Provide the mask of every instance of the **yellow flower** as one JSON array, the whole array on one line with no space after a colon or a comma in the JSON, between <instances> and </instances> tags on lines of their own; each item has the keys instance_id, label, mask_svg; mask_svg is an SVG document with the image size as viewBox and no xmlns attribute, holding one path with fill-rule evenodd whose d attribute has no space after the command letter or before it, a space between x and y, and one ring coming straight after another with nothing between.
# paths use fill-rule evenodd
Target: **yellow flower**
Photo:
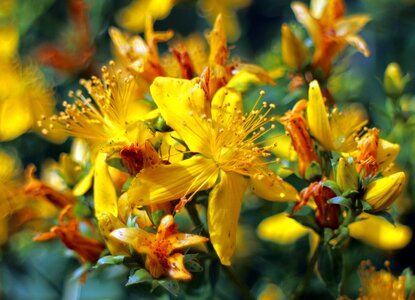
<instances>
[{"instance_id":1,"label":"yellow flower","mask_svg":"<svg viewBox=\"0 0 415 300\"><path fill-rule=\"evenodd\" d=\"M385 266L389 269L376 271L376 269L370 265L370 261L363 261L359 269L359 273L362 285L361 295L357 300L405 300L405 276L399 276L397 279L391 272L389 266L389 262L385 262Z\"/></svg>"},{"instance_id":2,"label":"yellow flower","mask_svg":"<svg viewBox=\"0 0 415 300\"><path fill-rule=\"evenodd\" d=\"M42 74L34 64L22 64L17 57L17 50L19 38L16 27L4 25L0 27L0 39L3 41L0 47L0 64L1 72L0 79L1 83L0 88L0 141L12 140L31 129L38 130L36 123L40 115L45 115L49 116L53 113L55 104L54 102L52 90L47 88ZM55 132L57 134L49 136L50 139L58 141L63 139L59 133Z\"/></svg>"},{"instance_id":3,"label":"yellow flower","mask_svg":"<svg viewBox=\"0 0 415 300\"><path fill-rule=\"evenodd\" d=\"M311 135L315 137L320 144L327 150L336 150L344 152L348 152L356 147L355 135L367 122L364 114L360 109L351 107L352 109L341 112L335 109L332 112L331 116L328 115L328 111L325 105L324 100L318 82L315 80L310 83L307 110L307 120Z\"/></svg>"},{"instance_id":4,"label":"yellow flower","mask_svg":"<svg viewBox=\"0 0 415 300\"><path fill-rule=\"evenodd\" d=\"M307 30L314 43L315 49L312 61L312 65L316 68L321 68L328 76L330 72L333 58L345 48L348 44L354 47L366 57L370 55L369 50L364 40L357 34L366 24L370 19L367 15L356 15L345 17L345 6L343 0L312 0L310 9L304 4L300 2L293 2L291 6L297 19Z\"/></svg>"},{"instance_id":5,"label":"yellow flower","mask_svg":"<svg viewBox=\"0 0 415 300\"><path fill-rule=\"evenodd\" d=\"M223 264L229 265L235 247L236 231L243 195L249 183L256 194L264 198L275 201L291 201L296 199L297 193L293 187L283 181L269 170L262 158L268 156L268 150L272 147L260 147L256 140L270 130L263 127L273 119L266 116L270 109L267 104L247 114L243 114L240 94L229 89L223 88L217 92L211 102L207 101L207 96L196 80L187 80L158 77L151 87L152 96L168 125L174 129L184 141L192 153L198 154L189 159L169 165L159 165L142 171L132 182L128 194L130 201L138 206L164 202L180 198L185 202L190 200L197 191L213 188L209 196L208 215L208 223L211 240ZM184 198L191 193L190 199Z\"/></svg>"},{"instance_id":6,"label":"yellow flower","mask_svg":"<svg viewBox=\"0 0 415 300\"><path fill-rule=\"evenodd\" d=\"M121 10L118 15L118 22L124 27L132 31L136 32L140 32L144 31L145 27L146 19L149 16L156 20L164 19L169 15L171 10L177 1L174 0L135 0L129 5Z\"/></svg>"},{"instance_id":7,"label":"yellow flower","mask_svg":"<svg viewBox=\"0 0 415 300\"><path fill-rule=\"evenodd\" d=\"M407 226L399 224L392 225L383 218L365 213L359 216L363 219L349 225L350 236L374 247L385 250L393 250L403 248L410 242L412 235L411 229ZM310 234L312 249L318 244L318 235L309 228L302 225L290 218L287 213L282 213L265 219L258 225L257 232L260 238L266 240L282 244L291 244L306 234Z\"/></svg>"},{"instance_id":8,"label":"yellow flower","mask_svg":"<svg viewBox=\"0 0 415 300\"><path fill-rule=\"evenodd\" d=\"M170 40L174 34L171 30L163 32L154 32L152 19L149 16L146 21L145 40L138 35L132 35L122 32L116 28L112 27L110 28L109 33L114 46L114 51L117 58L125 66L136 76L136 83L142 94L148 91L148 87L153 81L156 76L166 76L164 68L161 63L157 47L158 43Z\"/></svg>"},{"instance_id":9,"label":"yellow flower","mask_svg":"<svg viewBox=\"0 0 415 300\"><path fill-rule=\"evenodd\" d=\"M186 269L183 262L184 255L177 251L189 246L205 242L208 240L206 237L190 234L179 233L172 215L166 215L161 221L156 234L151 233L139 228L123 228L117 229L110 234L120 241L131 245L137 253L146 254L145 267L155 279L167 275L173 279L182 280L191 280L191 275Z\"/></svg>"}]
</instances>

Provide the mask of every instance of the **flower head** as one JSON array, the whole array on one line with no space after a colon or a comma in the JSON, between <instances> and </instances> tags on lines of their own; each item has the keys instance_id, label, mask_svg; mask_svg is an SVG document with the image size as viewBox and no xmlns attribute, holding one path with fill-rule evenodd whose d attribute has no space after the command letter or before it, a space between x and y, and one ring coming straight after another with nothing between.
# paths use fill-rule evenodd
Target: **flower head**
<instances>
[{"instance_id":1,"label":"flower head","mask_svg":"<svg viewBox=\"0 0 415 300\"><path fill-rule=\"evenodd\" d=\"M312 61L312 65L316 68L321 68L327 76L330 72L333 58L345 48L348 44L351 45L367 57L370 53L365 41L357 34L366 24L371 19L366 15L361 15L345 16L345 5L343 0L332 0L314 1L312 0L310 10L304 3L294 1L291 6L297 19L307 30L315 46L315 50Z\"/></svg>"},{"instance_id":2,"label":"flower head","mask_svg":"<svg viewBox=\"0 0 415 300\"><path fill-rule=\"evenodd\" d=\"M387 270L382 270L376 271L375 267L371 266L370 261L363 261L359 268L359 273L362 285L362 291L361 296L357 299L362 300L373 300L377 299L400 300L405 300L405 276L399 276L397 279L391 272L389 266L389 261L385 262L385 266L387 267Z\"/></svg>"},{"instance_id":3,"label":"flower head","mask_svg":"<svg viewBox=\"0 0 415 300\"><path fill-rule=\"evenodd\" d=\"M243 113L240 94L231 89L221 88L210 102L206 93L197 81L167 78L157 78L151 88L152 95L168 125L176 130L194 156L189 159L169 165L159 165L142 171L133 181L128 192L128 196L131 202L137 205L146 205L179 199L183 200L179 208L193 197L196 192L214 187L209 196L208 217L209 230L212 242L222 262L229 265L235 247L236 231L243 194L250 183L254 192L261 197L275 201L286 201L295 200L297 193L294 188L272 173L263 159L271 155L267 152L272 146L261 146L258 140L276 125L268 125L275 119L267 116L273 107L265 102L259 108L255 108L249 113Z\"/></svg>"},{"instance_id":4,"label":"flower head","mask_svg":"<svg viewBox=\"0 0 415 300\"><path fill-rule=\"evenodd\" d=\"M179 233L172 215L167 215L161 220L156 234L151 233L139 228L122 228L114 230L111 234L111 236L125 243L129 244L134 248L136 252L146 255L145 265L147 269L154 278L159 278L163 276L168 276L174 279L181 280L191 280L191 275L186 269L183 262L183 254L177 251L186 247L205 242L209 239L196 235Z\"/></svg>"}]
</instances>

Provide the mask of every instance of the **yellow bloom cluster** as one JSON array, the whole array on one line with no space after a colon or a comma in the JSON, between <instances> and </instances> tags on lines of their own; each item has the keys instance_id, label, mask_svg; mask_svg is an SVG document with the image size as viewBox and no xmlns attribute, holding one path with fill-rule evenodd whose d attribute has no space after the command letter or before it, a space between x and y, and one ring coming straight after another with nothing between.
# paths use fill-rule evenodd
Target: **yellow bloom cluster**
<instances>
[{"instance_id":1,"label":"yellow bloom cluster","mask_svg":"<svg viewBox=\"0 0 415 300\"><path fill-rule=\"evenodd\" d=\"M115 59L101 68L101 75L79 81L84 90L69 91L69 100L63 103L63 111L52 115L51 94L36 83L33 89L30 74L13 60L18 38L13 28L0 28L0 35L6 42L0 49L0 65L7 70L6 89L0 88L0 141L14 138L33 126L35 119L39 130L47 137L71 136L74 140L71 154L61 154L59 162L49 162L40 181L35 178L33 168L28 168L26 183L15 184L12 158L0 151L0 186L7 192L0 199L0 207L12 207L1 218L0 244L8 240L7 220L28 206L20 204L20 196L42 199L60 212L58 224L34 238L38 242L58 237L66 247L77 253L81 263L101 263L120 258L139 266L154 279L190 280L192 276L187 269L188 247L207 243L189 251L208 252L224 266L230 266L237 247L237 231L244 198L248 191L259 198L275 202L291 202L285 212L262 220L256 230L260 238L283 244L289 244L309 233L312 250L323 246L340 249L353 237L381 249L398 249L408 245L412 234L408 226L392 223L389 209L405 188L406 174L394 165L400 146L381 138L380 129L366 127L368 119L361 106L353 105L340 110L326 85L335 60L349 44L368 57L368 47L358 33L370 19L365 15L345 16L345 6L342 0L311 1L310 9L300 2L293 2L292 8L297 19L306 29L313 43L310 49L286 23L282 27L282 59L289 72L292 87L308 86L308 99L300 99L290 111L277 115L275 103L262 90L254 105L247 110L243 95L251 84L274 85L273 76L262 67L230 58L230 48L227 43L227 29L234 37L239 34L233 9L248 6L250 1L206 1L198 3L209 17L215 15L215 21L206 43L199 35L173 41L170 53L160 55L158 45L173 39L174 31L154 32L153 19L165 18L177 1L136 1L119 13L119 21L126 28L144 32L144 37L109 28ZM400 72L392 68L385 79L391 94L402 89ZM178 221L185 207L197 228L182 226ZM305 188L299 190L281 177L283 167ZM77 215L77 205L89 198L90 216ZM366 287L377 281L373 272L363 272ZM278 127L285 128L287 145L280 143ZM3 121L6 114L19 126L11 127ZM199 219L198 208L206 213L206 225ZM45 103L29 102L33 98L41 98ZM104 250L110 253L109 257L101 257ZM29 103L29 111L20 102ZM308 210L307 217L300 214Z\"/></svg>"}]
</instances>

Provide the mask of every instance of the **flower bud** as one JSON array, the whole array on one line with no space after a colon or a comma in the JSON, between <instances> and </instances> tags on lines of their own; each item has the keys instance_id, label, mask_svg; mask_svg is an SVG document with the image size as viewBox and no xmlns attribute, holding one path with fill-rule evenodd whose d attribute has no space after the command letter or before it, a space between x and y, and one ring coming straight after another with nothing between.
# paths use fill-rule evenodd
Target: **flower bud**
<instances>
[{"instance_id":1,"label":"flower bud","mask_svg":"<svg viewBox=\"0 0 415 300\"><path fill-rule=\"evenodd\" d=\"M377 212L382 211L388 208L395 200L399 196L403 189L406 178L405 172L398 172L393 174L374 181L369 184L365 193L362 199L366 201L371 205L373 212Z\"/></svg>"},{"instance_id":2,"label":"flower bud","mask_svg":"<svg viewBox=\"0 0 415 300\"><path fill-rule=\"evenodd\" d=\"M288 66L295 69L300 70L305 64L308 57L308 53L307 49L302 41L296 37L287 24L282 24L282 58L284 63Z\"/></svg>"},{"instance_id":3,"label":"flower bud","mask_svg":"<svg viewBox=\"0 0 415 300\"><path fill-rule=\"evenodd\" d=\"M101 234L104 239L108 249L112 255L129 255L128 245L118 240L109 234L116 229L126 227L121 221L111 214L105 212L101 214L98 220L98 224Z\"/></svg>"},{"instance_id":4,"label":"flower bud","mask_svg":"<svg viewBox=\"0 0 415 300\"><path fill-rule=\"evenodd\" d=\"M336 179L337 184L339 185L342 190L342 191L353 190L357 190L358 188L358 176L354 162L352 157L348 157L348 158L341 157L339 160L337 168Z\"/></svg>"},{"instance_id":5,"label":"flower bud","mask_svg":"<svg viewBox=\"0 0 415 300\"><path fill-rule=\"evenodd\" d=\"M390 63L387 67L385 72L384 79L384 88L387 95L392 98L397 98L401 96L407 83L409 80L409 75L403 76L400 68L398 64L396 63Z\"/></svg>"}]
</instances>

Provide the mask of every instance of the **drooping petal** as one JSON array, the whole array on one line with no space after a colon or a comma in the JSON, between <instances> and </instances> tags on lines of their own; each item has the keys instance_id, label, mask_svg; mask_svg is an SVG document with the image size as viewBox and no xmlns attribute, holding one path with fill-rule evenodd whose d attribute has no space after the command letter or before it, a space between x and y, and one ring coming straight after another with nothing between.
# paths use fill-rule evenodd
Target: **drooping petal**
<instances>
[{"instance_id":1,"label":"drooping petal","mask_svg":"<svg viewBox=\"0 0 415 300\"><path fill-rule=\"evenodd\" d=\"M220 260L223 265L230 265L236 244L236 234L242 199L247 186L247 180L241 175L231 172L225 172L221 171L221 178L219 182L210 193L208 203L208 226L210 234L210 238L215 250L218 255Z\"/></svg>"},{"instance_id":2,"label":"drooping petal","mask_svg":"<svg viewBox=\"0 0 415 300\"><path fill-rule=\"evenodd\" d=\"M360 52L366 57L369 57L370 55L370 51L366 43L360 36L356 35L349 35L345 37L345 38L348 43L355 48Z\"/></svg>"},{"instance_id":3,"label":"drooping petal","mask_svg":"<svg viewBox=\"0 0 415 300\"><path fill-rule=\"evenodd\" d=\"M170 277L177 280L190 280L191 278L191 274L185 269L183 258L184 258L183 254L179 253L176 253L168 258L168 262L169 266L168 271Z\"/></svg>"},{"instance_id":4,"label":"drooping petal","mask_svg":"<svg viewBox=\"0 0 415 300\"><path fill-rule=\"evenodd\" d=\"M283 180L279 177L273 174L261 175L255 176L250 177L250 183L252 191L257 195L267 200L274 201L284 201L282 202L291 201L295 201L298 197L298 193L296 189L291 185Z\"/></svg>"},{"instance_id":5,"label":"drooping petal","mask_svg":"<svg viewBox=\"0 0 415 300\"><path fill-rule=\"evenodd\" d=\"M158 77L154 81L150 88L152 96L158 107L163 117L169 126L173 128L182 138L186 143L191 151L209 154L210 144L211 139L210 132L210 128L205 121L201 119L202 116L211 117L207 107L206 97L204 92L196 82L192 80L177 79L173 78Z\"/></svg>"},{"instance_id":6,"label":"drooping petal","mask_svg":"<svg viewBox=\"0 0 415 300\"><path fill-rule=\"evenodd\" d=\"M293 219L289 217L288 213L281 213L276 215L269 217L263 220L259 225L257 229L257 234L261 239L270 241L275 242L281 244L291 244L306 234L313 231L302 225Z\"/></svg>"},{"instance_id":7,"label":"drooping petal","mask_svg":"<svg viewBox=\"0 0 415 300\"><path fill-rule=\"evenodd\" d=\"M324 101L318 82L315 80L310 83L309 91L309 95L307 109L307 119L311 134L327 149L333 149L332 133L327 114L327 110L325 106Z\"/></svg>"},{"instance_id":8,"label":"drooping petal","mask_svg":"<svg viewBox=\"0 0 415 300\"><path fill-rule=\"evenodd\" d=\"M181 198L197 190L203 190L211 188L216 181L218 174L218 168L214 161L200 156L193 156L192 158L170 165L158 165L144 170L136 176L132 182L128 191L128 198L130 202L139 205L145 205L161 203Z\"/></svg>"},{"instance_id":9,"label":"drooping petal","mask_svg":"<svg viewBox=\"0 0 415 300\"><path fill-rule=\"evenodd\" d=\"M111 214L116 217L118 216L117 196L116 191L108 170L108 166L106 162L107 155L104 153L98 153L95 163L94 182L94 195L95 213L98 219L100 215L106 212Z\"/></svg>"},{"instance_id":10,"label":"drooping petal","mask_svg":"<svg viewBox=\"0 0 415 300\"><path fill-rule=\"evenodd\" d=\"M349 224L350 235L354 238L358 239L374 247L386 250L391 250L403 248L410 242L412 235L411 229L405 225L397 224L395 226L391 224L383 218L367 214L365 214L360 216L368 219Z\"/></svg>"}]
</instances>

